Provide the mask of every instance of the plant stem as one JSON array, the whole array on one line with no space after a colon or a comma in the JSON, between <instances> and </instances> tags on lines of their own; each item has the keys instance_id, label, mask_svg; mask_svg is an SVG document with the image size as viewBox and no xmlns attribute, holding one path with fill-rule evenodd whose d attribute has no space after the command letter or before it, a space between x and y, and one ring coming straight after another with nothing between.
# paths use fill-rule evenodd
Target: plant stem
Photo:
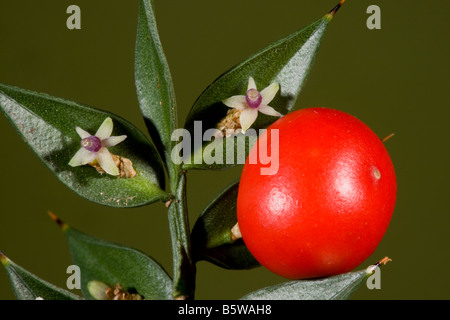
<instances>
[{"instance_id":1,"label":"plant stem","mask_svg":"<svg viewBox=\"0 0 450 320\"><path fill-rule=\"evenodd\" d=\"M186 199L186 174L179 169L177 176L171 177L171 190L175 197L169 207L168 213L170 233L171 233L173 261L173 297L176 299L193 299L195 288L195 265L192 260L191 253L190 232Z\"/></svg>"}]
</instances>

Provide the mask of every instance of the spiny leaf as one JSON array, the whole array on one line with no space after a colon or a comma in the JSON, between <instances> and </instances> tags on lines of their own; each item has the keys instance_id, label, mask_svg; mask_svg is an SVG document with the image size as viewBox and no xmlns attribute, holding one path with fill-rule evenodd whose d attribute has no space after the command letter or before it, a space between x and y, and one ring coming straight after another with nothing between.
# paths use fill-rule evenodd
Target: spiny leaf
<instances>
[{"instance_id":1,"label":"spiny leaf","mask_svg":"<svg viewBox=\"0 0 450 320\"><path fill-rule=\"evenodd\" d=\"M170 161L170 154L173 144L171 140L171 135L176 125L176 106L175 95L170 71L163 51L158 32L154 14L153 5L151 0L140 0L139 15L136 46L135 57L135 81L140 108L145 120L148 129L151 135L154 139L158 149L165 158L168 165L169 175L173 175L173 165Z\"/></svg>"},{"instance_id":2,"label":"spiny leaf","mask_svg":"<svg viewBox=\"0 0 450 320\"><path fill-rule=\"evenodd\" d=\"M169 195L164 190L164 171L162 163L154 146L138 129L125 120L113 114L59 98L14 87L0 84L0 108L23 139L61 182L82 197L100 204L117 207L131 207L145 205L156 201L169 199ZM69 161L79 149L81 139L74 128L78 126L93 134L107 117L112 117L114 125L114 135L127 135L127 139L109 150L114 153L131 160L138 176L128 179L118 178L104 174L100 174L91 166L72 167L68 165Z\"/></svg>"},{"instance_id":3,"label":"spiny leaf","mask_svg":"<svg viewBox=\"0 0 450 320\"><path fill-rule=\"evenodd\" d=\"M359 288L366 279L376 272L378 268L392 260L386 257L366 269L354 272L350 272L329 277L306 280L302 280L287 282L268 287L252 292L241 298L244 300L342 300L349 299L352 294Z\"/></svg>"},{"instance_id":4,"label":"spiny leaf","mask_svg":"<svg viewBox=\"0 0 450 320\"><path fill-rule=\"evenodd\" d=\"M222 191L205 209L195 223L191 236L194 255L197 260L206 260L224 268L231 269L249 269L260 265L251 254L241 239L235 240L232 235L231 230L237 222L237 199L239 182L235 182Z\"/></svg>"},{"instance_id":5,"label":"spiny leaf","mask_svg":"<svg viewBox=\"0 0 450 320\"><path fill-rule=\"evenodd\" d=\"M20 300L35 300L39 298L46 300L78 300L82 298L66 290L59 288L49 283L26 270L9 259L0 251L0 260L6 271L16 298Z\"/></svg>"},{"instance_id":6,"label":"spiny leaf","mask_svg":"<svg viewBox=\"0 0 450 320\"><path fill-rule=\"evenodd\" d=\"M66 237L74 264L80 267L81 275L81 288L84 296L89 299L93 298L89 292L88 287L88 283L94 280L103 282L111 286L120 285L129 292L136 292L144 298L148 300L159 300L172 299L172 281L166 272L154 259L139 251L122 245L109 242L99 239L83 233L71 227L63 222L53 214L49 213L62 229Z\"/></svg>"},{"instance_id":7,"label":"spiny leaf","mask_svg":"<svg viewBox=\"0 0 450 320\"><path fill-rule=\"evenodd\" d=\"M331 19L344 1L340 2L333 10L320 19L258 52L223 74L208 87L204 91L196 101L191 109L186 121L185 126L194 138L195 124L198 120L202 123L201 136L207 129L215 128L218 122L226 116L229 109L221 102L225 99L235 95L245 95L250 75L254 79L259 90L275 82L280 84L280 91L270 103L272 107L282 114L286 114L292 110L297 98L303 87L319 48L321 41ZM186 169L222 169L232 166L225 160L220 164L213 166L200 162L191 160L182 166ZM260 114L252 127L258 130L266 127L278 119L277 117L268 116ZM206 141L202 145L203 150L195 149L193 155L202 152L212 142ZM231 138L234 144L242 143L237 139Z\"/></svg>"}]
</instances>

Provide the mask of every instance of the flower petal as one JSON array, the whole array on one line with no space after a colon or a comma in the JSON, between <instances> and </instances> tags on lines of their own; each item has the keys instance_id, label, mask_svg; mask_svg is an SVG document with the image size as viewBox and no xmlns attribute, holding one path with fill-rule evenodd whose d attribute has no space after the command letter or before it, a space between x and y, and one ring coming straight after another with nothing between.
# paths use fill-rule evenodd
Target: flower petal
<instances>
[{"instance_id":1,"label":"flower petal","mask_svg":"<svg viewBox=\"0 0 450 320\"><path fill-rule=\"evenodd\" d=\"M96 136L101 140L103 140L111 136L111 135L113 128L113 122L111 118L109 117L105 119L97 131L95 135Z\"/></svg>"},{"instance_id":2,"label":"flower petal","mask_svg":"<svg viewBox=\"0 0 450 320\"><path fill-rule=\"evenodd\" d=\"M111 147L116 145L125 140L127 137L126 135L122 135L120 136L112 136L107 138L102 141L102 146L105 147Z\"/></svg>"},{"instance_id":3,"label":"flower petal","mask_svg":"<svg viewBox=\"0 0 450 320\"><path fill-rule=\"evenodd\" d=\"M248 92L248 90L253 89L257 90L257 88L254 80L253 77L249 77L248 85L247 90Z\"/></svg>"},{"instance_id":4,"label":"flower petal","mask_svg":"<svg viewBox=\"0 0 450 320\"><path fill-rule=\"evenodd\" d=\"M75 128L79 136L83 139L91 136L91 134L79 127L77 127Z\"/></svg>"},{"instance_id":5,"label":"flower petal","mask_svg":"<svg viewBox=\"0 0 450 320\"><path fill-rule=\"evenodd\" d=\"M242 110L248 107L245 96L243 95L235 95L237 96L233 96L222 101L225 105L231 108L237 109L238 110Z\"/></svg>"},{"instance_id":6,"label":"flower petal","mask_svg":"<svg viewBox=\"0 0 450 320\"><path fill-rule=\"evenodd\" d=\"M258 109L248 108L246 108L246 109L242 111L240 117L240 121L242 129L242 133L244 133L245 135L246 130L252 125L257 118L258 114Z\"/></svg>"},{"instance_id":7,"label":"flower petal","mask_svg":"<svg viewBox=\"0 0 450 320\"><path fill-rule=\"evenodd\" d=\"M280 87L278 83L273 83L271 84L260 92L260 93L262 97L262 104L268 105L273 99L278 91Z\"/></svg>"},{"instance_id":8,"label":"flower petal","mask_svg":"<svg viewBox=\"0 0 450 320\"><path fill-rule=\"evenodd\" d=\"M262 104L261 105L258 109L259 111L260 112L267 115L280 117L283 115L277 111L273 108L269 106Z\"/></svg>"},{"instance_id":9,"label":"flower petal","mask_svg":"<svg viewBox=\"0 0 450 320\"><path fill-rule=\"evenodd\" d=\"M110 153L107 148L101 148L97 153L97 159L101 168L107 173L111 175L115 176L119 175L119 171Z\"/></svg>"},{"instance_id":10,"label":"flower petal","mask_svg":"<svg viewBox=\"0 0 450 320\"><path fill-rule=\"evenodd\" d=\"M77 152L72 158L69 163L70 166L74 167L84 165L94 160L96 156L96 153L89 151L86 149L82 147Z\"/></svg>"}]
</instances>

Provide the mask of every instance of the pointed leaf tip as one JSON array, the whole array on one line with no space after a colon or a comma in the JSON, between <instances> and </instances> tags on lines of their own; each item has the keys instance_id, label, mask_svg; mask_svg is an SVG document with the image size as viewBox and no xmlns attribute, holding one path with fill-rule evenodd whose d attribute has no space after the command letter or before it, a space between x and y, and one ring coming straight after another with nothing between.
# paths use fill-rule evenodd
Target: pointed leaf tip
<instances>
[{"instance_id":1,"label":"pointed leaf tip","mask_svg":"<svg viewBox=\"0 0 450 320\"><path fill-rule=\"evenodd\" d=\"M6 273L8 277L15 296L19 300L80 300L81 297L54 285L40 278L12 261L0 252L0 259L5 268Z\"/></svg>"},{"instance_id":2,"label":"pointed leaf tip","mask_svg":"<svg viewBox=\"0 0 450 320\"><path fill-rule=\"evenodd\" d=\"M345 2L347 0L341 0L326 16L326 17L329 21L333 18L335 14L339 9Z\"/></svg>"},{"instance_id":3,"label":"pointed leaf tip","mask_svg":"<svg viewBox=\"0 0 450 320\"><path fill-rule=\"evenodd\" d=\"M373 273L375 269L380 267L381 265L385 265L393 260L388 257L384 257L384 258L377 262L373 265L371 265L366 269L366 273L369 274Z\"/></svg>"},{"instance_id":4,"label":"pointed leaf tip","mask_svg":"<svg viewBox=\"0 0 450 320\"><path fill-rule=\"evenodd\" d=\"M6 254L5 256L1 250L0 253L0 261L5 267L9 262L10 261L6 256Z\"/></svg>"},{"instance_id":5,"label":"pointed leaf tip","mask_svg":"<svg viewBox=\"0 0 450 320\"><path fill-rule=\"evenodd\" d=\"M48 211L48 214L53 221L57 223L60 228L64 231L66 228L67 230L68 225L65 223L52 212L50 211Z\"/></svg>"}]
</instances>

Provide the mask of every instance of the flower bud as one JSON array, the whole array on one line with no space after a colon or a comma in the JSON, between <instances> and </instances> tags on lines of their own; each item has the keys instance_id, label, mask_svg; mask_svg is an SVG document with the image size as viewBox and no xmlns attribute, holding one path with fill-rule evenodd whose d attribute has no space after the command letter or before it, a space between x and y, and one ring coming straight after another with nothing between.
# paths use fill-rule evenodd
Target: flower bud
<instances>
[{"instance_id":1,"label":"flower bud","mask_svg":"<svg viewBox=\"0 0 450 320\"><path fill-rule=\"evenodd\" d=\"M107 294L107 290L111 287L101 281L93 280L88 283L87 287L90 294L97 300L110 300L110 298Z\"/></svg>"}]
</instances>

